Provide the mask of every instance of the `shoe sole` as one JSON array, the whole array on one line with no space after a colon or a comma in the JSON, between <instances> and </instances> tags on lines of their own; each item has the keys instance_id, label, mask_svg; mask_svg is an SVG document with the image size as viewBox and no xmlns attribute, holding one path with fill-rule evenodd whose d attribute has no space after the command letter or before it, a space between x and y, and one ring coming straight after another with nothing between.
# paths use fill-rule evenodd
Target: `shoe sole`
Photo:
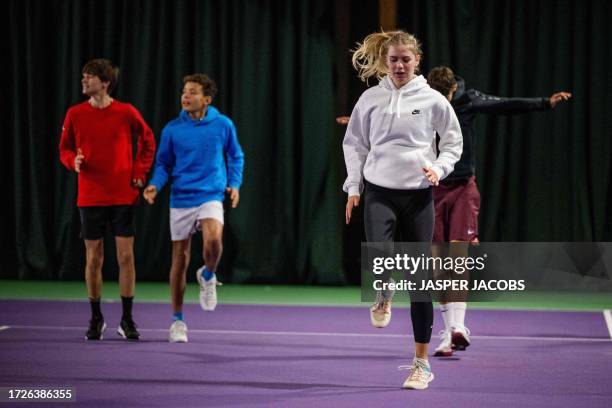
<instances>
[{"instance_id":1,"label":"shoe sole","mask_svg":"<svg viewBox=\"0 0 612 408\"><path fill-rule=\"evenodd\" d=\"M373 320L371 320L371 323L374 328L382 329L383 328L387 327L389 323L382 323L376 322Z\"/></svg>"},{"instance_id":2,"label":"shoe sole","mask_svg":"<svg viewBox=\"0 0 612 408\"><path fill-rule=\"evenodd\" d=\"M377 320L374 316L374 315L370 310L370 320L373 327L378 328L383 328L387 327L390 323L391 319L391 313L389 313L389 316L387 320Z\"/></svg>"},{"instance_id":3,"label":"shoe sole","mask_svg":"<svg viewBox=\"0 0 612 408\"><path fill-rule=\"evenodd\" d=\"M423 390L428 388L429 384L430 383L434 380L434 376L432 372L430 380L422 387L409 386L403 385L402 387L403 389L418 390Z\"/></svg>"},{"instance_id":4,"label":"shoe sole","mask_svg":"<svg viewBox=\"0 0 612 408\"><path fill-rule=\"evenodd\" d=\"M462 351L466 349L470 344L470 342L465 338L463 334L459 333L452 333L452 342L455 347L456 350Z\"/></svg>"},{"instance_id":5,"label":"shoe sole","mask_svg":"<svg viewBox=\"0 0 612 408\"><path fill-rule=\"evenodd\" d=\"M121 327L118 327L117 332L123 339L130 341L137 341L139 340L139 336L135 338L128 338L125 334L125 333Z\"/></svg>"},{"instance_id":6,"label":"shoe sole","mask_svg":"<svg viewBox=\"0 0 612 408\"><path fill-rule=\"evenodd\" d=\"M208 312L211 312L215 310L217 306L217 304L215 304L211 307L207 306L204 306L202 302L200 302L201 309Z\"/></svg>"},{"instance_id":7,"label":"shoe sole","mask_svg":"<svg viewBox=\"0 0 612 408\"><path fill-rule=\"evenodd\" d=\"M210 307L206 307L206 309L200 302L200 305L203 311L211 312L215 310L217 306L218 305L214 305L211 309Z\"/></svg>"},{"instance_id":8,"label":"shoe sole","mask_svg":"<svg viewBox=\"0 0 612 408\"><path fill-rule=\"evenodd\" d=\"M86 335L85 339L91 341L96 341L103 340L103 336L104 332L105 331L107 327L106 323L103 323L103 324L100 337L98 338L88 338Z\"/></svg>"},{"instance_id":9,"label":"shoe sole","mask_svg":"<svg viewBox=\"0 0 612 408\"><path fill-rule=\"evenodd\" d=\"M451 357L453 354L452 348L450 351L440 350L438 350L434 352L434 356L439 357Z\"/></svg>"}]
</instances>

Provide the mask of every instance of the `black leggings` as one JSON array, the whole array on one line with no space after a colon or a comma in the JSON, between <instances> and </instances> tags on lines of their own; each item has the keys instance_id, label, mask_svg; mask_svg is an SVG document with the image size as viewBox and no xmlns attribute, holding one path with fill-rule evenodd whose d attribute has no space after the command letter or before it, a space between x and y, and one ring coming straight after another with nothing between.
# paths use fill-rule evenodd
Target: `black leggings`
<instances>
[{"instance_id":1,"label":"black leggings","mask_svg":"<svg viewBox=\"0 0 612 408\"><path fill-rule=\"evenodd\" d=\"M389 242L394 241L397 235L403 242L431 242L433 236L434 220L434 210L432 188L417 190L398 190L385 188L366 182L364 196L364 219L366 238L367 242ZM420 343L430 343L433 321L433 305L430 299L429 301L411 301L411 317L415 342ZM429 294L425 294L429 300Z\"/></svg>"}]
</instances>

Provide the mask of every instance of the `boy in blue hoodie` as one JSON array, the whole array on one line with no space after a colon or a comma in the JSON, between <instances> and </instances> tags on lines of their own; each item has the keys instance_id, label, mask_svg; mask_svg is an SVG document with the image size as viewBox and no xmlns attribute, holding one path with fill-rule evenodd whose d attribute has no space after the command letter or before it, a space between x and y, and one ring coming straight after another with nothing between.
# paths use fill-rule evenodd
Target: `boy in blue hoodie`
<instances>
[{"instance_id":1,"label":"boy in blue hoodie","mask_svg":"<svg viewBox=\"0 0 612 408\"><path fill-rule=\"evenodd\" d=\"M191 236L201 229L203 237L203 250L204 266L197 270L196 275L200 288L200 306L207 311L213 311L217 303L216 289L217 283L215 272L222 253L222 238L224 218L222 203L227 192L231 200L232 209L238 205L245 157L238 141L234 123L210 104L217 91L215 82L203 74L192 74L183 78L184 85L181 98L182 110L179 117L169 122L162 131L153 177L142 194L149 204L153 204L156 196L170 178L172 183L170 199L170 225L172 244L172 264L170 274L170 286L174 314L169 336L169 342L187 342L187 327L183 319L182 307L186 281L186 272L189 265Z\"/></svg>"}]
</instances>

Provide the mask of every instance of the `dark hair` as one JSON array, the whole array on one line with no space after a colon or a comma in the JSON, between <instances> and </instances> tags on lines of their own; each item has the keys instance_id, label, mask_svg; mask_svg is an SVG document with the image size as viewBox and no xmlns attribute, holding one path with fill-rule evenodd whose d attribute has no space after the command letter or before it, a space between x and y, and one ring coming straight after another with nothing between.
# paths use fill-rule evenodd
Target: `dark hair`
<instances>
[{"instance_id":1,"label":"dark hair","mask_svg":"<svg viewBox=\"0 0 612 408\"><path fill-rule=\"evenodd\" d=\"M216 83L205 74L196 73L196 74L187 75L183 79L183 83L192 82L202 85L203 95L213 97L217 94L217 88Z\"/></svg>"},{"instance_id":2,"label":"dark hair","mask_svg":"<svg viewBox=\"0 0 612 408\"><path fill-rule=\"evenodd\" d=\"M107 59L94 59L87 62L84 66L82 70L82 74L88 74L98 76L102 82L109 82L108 91L109 95L117 83L119 74L119 68L113 65L111 61Z\"/></svg>"},{"instance_id":3,"label":"dark hair","mask_svg":"<svg viewBox=\"0 0 612 408\"><path fill-rule=\"evenodd\" d=\"M431 69L428 74L427 79L428 84L429 83L430 87L438 91L444 95L447 96L453 87L457 84L454 73L449 67L445 66L439 66Z\"/></svg>"}]
</instances>

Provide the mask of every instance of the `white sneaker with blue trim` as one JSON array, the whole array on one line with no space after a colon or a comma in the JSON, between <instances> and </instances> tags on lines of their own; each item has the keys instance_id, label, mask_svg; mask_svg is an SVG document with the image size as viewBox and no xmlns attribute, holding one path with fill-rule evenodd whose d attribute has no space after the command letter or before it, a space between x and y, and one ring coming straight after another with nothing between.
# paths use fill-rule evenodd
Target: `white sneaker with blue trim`
<instances>
[{"instance_id":1,"label":"white sneaker with blue trim","mask_svg":"<svg viewBox=\"0 0 612 408\"><path fill-rule=\"evenodd\" d=\"M411 366L400 366L399 369L407 369L412 370L410 374L403 384L402 388L407 389L411 389L420 390L427 389L430 382L434 380L434 376L428 363L423 364L415 359Z\"/></svg>"},{"instance_id":2,"label":"white sneaker with blue trim","mask_svg":"<svg viewBox=\"0 0 612 408\"><path fill-rule=\"evenodd\" d=\"M169 342L174 343L188 343L187 330L188 332L187 326L185 322L181 320L176 320L171 324L169 331Z\"/></svg>"},{"instance_id":3,"label":"white sneaker with blue trim","mask_svg":"<svg viewBox=\"0 0 612 408\"><path fill-rule=\"evenodd\" d=\"M202 273L205 267L203 266L196 271L196 275L197 281L200 287L199 301L201 308L205 311L214 311L216 307L217 303L217 293L216 288L218 283L215 275L208 281L204 280Z\"/></svg>"}]
</instances>

